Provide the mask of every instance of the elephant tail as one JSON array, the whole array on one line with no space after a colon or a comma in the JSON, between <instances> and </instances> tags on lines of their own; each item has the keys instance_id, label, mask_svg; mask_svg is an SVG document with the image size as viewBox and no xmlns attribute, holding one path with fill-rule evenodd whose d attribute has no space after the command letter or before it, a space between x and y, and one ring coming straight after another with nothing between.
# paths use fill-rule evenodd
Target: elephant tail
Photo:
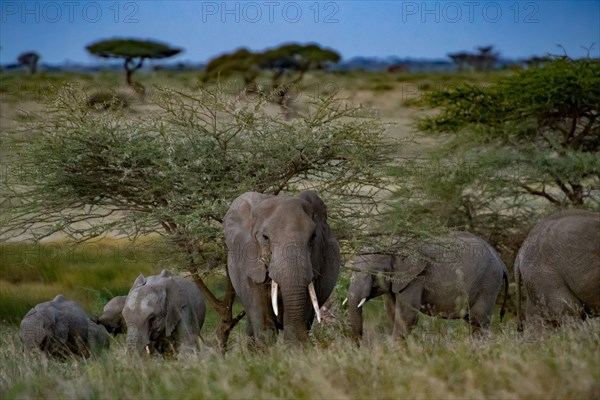
<instances>
[{"instance_id":1,"label":"elephant tail","mask_svg":"<svg viewBox=\"0 0 600 400\"><path fill-rule=\"evenodd\" d=\"M506 305L508 300L508 290L509 286L508 277L508 273L505 268L503 271L504 291L504 299L501 307L500 314L500 321L501 323L505 314Z\"/></svg>"}]
</instances>

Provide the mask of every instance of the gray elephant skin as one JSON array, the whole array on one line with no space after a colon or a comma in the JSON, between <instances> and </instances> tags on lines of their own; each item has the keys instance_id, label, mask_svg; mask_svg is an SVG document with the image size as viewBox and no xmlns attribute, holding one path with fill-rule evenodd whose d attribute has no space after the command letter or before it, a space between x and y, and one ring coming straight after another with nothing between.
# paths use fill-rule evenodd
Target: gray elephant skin
<instances>
[{"instance_id":1,"label":"gray elephant skin","mask_svg":"<svg viewBox=\"0 0 600 400\"><path fill-rule=\"evenodd\" d=\"M581 210L568 210L559 212L539 221L532 229L524 241L516 257L514 270L518 296L517 305L518 319L522 328L521 304L522 300L521 285L522 280L527 295L525 316L527 324L538 325L545 323L552 325L559 325L566 319L581 318L600 315L600 213Z\"/></svg>"},{"instance_id":2,"label":"gray elephant skin","mask_svg":"<svg viewBox=\"0 0 600 400\"><path fill-rule=\"evenodd\" d=\"M308 332L315 317L320 320L319 307L323 305L334 289L339 274L340 258L339 246L327 223L327 208L319 196L313 191L304 191L295 196L280 195L276 196L250 192L244 193L233 201L224 219L224 228L228 254L227 268L232 284L246 312L246 330L253 343L260 346L274 342L278 329L283 329L285 343L298 343L308 341Z\"/></svg>"},{"instance_id":3,"label":"gray elephant skin","mask_svg":"<svg viewBox=\"0 0 600 400\"><path fill-rule=\"evenodd\" d=\"M91 320L80 306L73 301L67 300L64 296L59 294L52 300L38 304L27 313L20 324L20 337L27 351L34 351L38 349L51 356L63 359L73 355L87 357L109 347L109 335L105 328Z\"/></svg>"},{"instance_id":4,"label":"gray elephant skin","mask_svg":"<svg viewBox=\"0 0 600 400\"><path fill-rule=\"evenodd\" d=\"M160 274L146 278L140 274L132 286L126 299L122 314L127 327L127 336L126 340L128 352L140 354L147 350L150 354L192 350L197 348L199 336L205 317L205 303L200 291L194 283L182 277L172 275L168 270L163 270Z\"/></svg>"},{"instance_id":5,"label":"gray elephant skin","mask_svg":"<svg viewBox=\"0 0 600 400\"><path fill-rule=\"evenodd\" d=\"M116 335L126 332L126 325L122 315L123 308L124 308L127 296L115 296L104 306L102 315L98 318L98 322L104 326L108 332L116 336Z\"/></svg>"},{"instance_id":6,"label":"gray elephant skin","mask_svg":"<svg viewBox=\"0 0 600 400\"><path fill-rule=\"evenodd\" d=\"M494 249L482 239L468 232L454 232L438 242L420 243L417 247L418 257L409 257L393 254L360 254L351 261L352 276L348 292L348 313L353 337L359 342L363 334L362 306L368 300L385 294L386 310L394 338L406 336L417 322L419 311L429 315L450 319L465 318L471 325L474 331L489 327L495 303L503 282L505 286L504 301L501 312L502 318L507 297L508 283L508 270Z\"/></svg>"}]
</instances>

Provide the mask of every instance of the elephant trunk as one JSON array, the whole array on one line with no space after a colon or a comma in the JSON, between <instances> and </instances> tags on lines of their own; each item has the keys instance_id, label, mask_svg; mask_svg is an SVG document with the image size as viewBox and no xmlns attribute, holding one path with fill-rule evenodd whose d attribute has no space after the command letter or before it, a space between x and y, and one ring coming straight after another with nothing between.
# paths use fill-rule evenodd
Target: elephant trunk
<instances>
[{"instance_id":1,"label":"elephant trunk","mask_svg":"<svg viewBox=\"0 0 600 400\"><path fill-rule=\"evenodd\" d=\"M354 295L353 293L349 293L348 302L348 309L349 319L352 335L355 340L358 341L362 338L363 332L363 322L362 305L364 304L364 300L358 296Z\"/></svg>"},{"instance_id":2,"label":"elephant trunk","mask_svg":"<svg viewBox=\"0 0 600 400\"><path fill-rule=\"evenodd\" d=\"M287 343L294 343L305 342L308 340L307 329L307 316L309 312L308 308L309 304L308 300L309 296L307 286L300 285L291 287L282 287L282 293L284 309L283 323L284 327L284 341Z\"/></svg>"},{"instance_id":3,"label":"elephant trunk","mask_svg":"<svg viewBox=\"0 0 600 400\"><path fill-rule=\"evenodd\" d=\"M148 333L136 326L128 327L126 343L127 347L127 351L133 354L143 354L144 350L148 347L149 343L149 337Z\"/></svg>"}]
</instances>

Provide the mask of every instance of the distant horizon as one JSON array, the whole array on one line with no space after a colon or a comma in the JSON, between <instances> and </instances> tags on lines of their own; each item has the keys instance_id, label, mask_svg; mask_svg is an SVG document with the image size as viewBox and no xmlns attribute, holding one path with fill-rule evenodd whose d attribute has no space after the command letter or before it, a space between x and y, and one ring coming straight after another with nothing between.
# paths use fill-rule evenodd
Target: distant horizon
<instances>
[{"instance_id":1,"label":"distant horizon","mask_svg":"<svg viewBox=\"0 0 600 400\"><path fill-rule=\"evenodd\" d=\"M86 52L85 47L95 41L117 37L151 39L184 49L183 53L160 63L204 63L215 57L242 47L257 51L289 42L316 43L339 52L345 61L357 57L378 58L446 59L449 52L474 51L479 46L493 45L502 59L522 59L550 54L564 54L561 44L569 57L583 58L592 44L591 57L600 57L600 0L562 1L354 1L347 0L331 1L132 1L110 2L82 0L76 2L3 0L0 4L0 65L14 64L19 53L35 50L41 57L40 62L50 65L73 64L101 64L105 63Z\"/></svg>"},{"instance_id":2,"label":"distant horizon","mask_svg":"<svg viewBox=\"0 0 600 400\"><path fill-rule=\"evenodd\" d=\"M343 58L336 64L341 64L355 60L363 59L366 60L386 62L397 61L420 62L446 62L453 65L453 61L447 56L433 57L429 58L425 57L413 57L409 56L403 57L394 55L382 56L364 56L358 55L348 58ZM65 60L61 62L44 62L42 57L38 65L57 66L62 66L73 65L90 67L97 66L117 66L122 67L123 61L117 58L105 59L99 58L80 62L72 60ZM206 65L211 59L205 61L186 59L174 60L176 59L146 59L143 66L143 69L153 65L176 65L180 64L187 65ZM503 57L500 55L497 61L504 62L523 62L531 57ZM17 64L16 60L10 62L0 63L0 66L4 67ZM561 56L557 53L551 56ZM578 57L582 59L587 57Z\"/></svg>"}]
</instances>

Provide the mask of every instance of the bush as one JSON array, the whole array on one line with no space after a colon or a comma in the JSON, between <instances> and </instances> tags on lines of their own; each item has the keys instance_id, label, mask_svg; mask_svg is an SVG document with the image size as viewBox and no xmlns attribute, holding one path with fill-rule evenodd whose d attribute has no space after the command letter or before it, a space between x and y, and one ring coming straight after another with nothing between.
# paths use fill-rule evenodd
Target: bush
<instances>
[{"instance_id":1,"label":"bush","mask_svg":"<svg viewBox=\"0 0 600 400\"><path fill-rule=\"evenodd\" d=\"M88 97L86 102L87 106L93 109L98 110L116 110L125 108L129 107L131 102L129 96L121 93L117 93L110 91L98 91L93 93Z\"/></svg>"}]
</instances>

